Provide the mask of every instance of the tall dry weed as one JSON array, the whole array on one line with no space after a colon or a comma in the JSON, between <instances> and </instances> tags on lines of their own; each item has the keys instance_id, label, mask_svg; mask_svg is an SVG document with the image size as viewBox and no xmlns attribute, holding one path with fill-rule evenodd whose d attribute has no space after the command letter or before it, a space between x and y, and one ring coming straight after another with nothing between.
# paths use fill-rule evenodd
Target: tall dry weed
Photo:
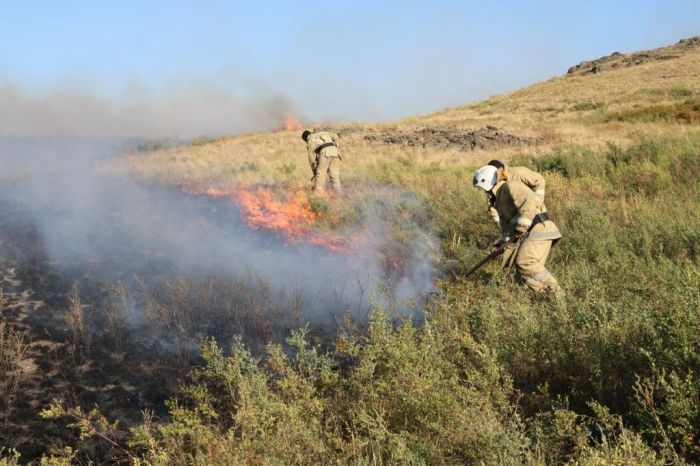
<instances>
[{"instance_id":1,"label":"tall dry weed","mask_svg":"<svg viewBox=\"0 0 700 466\"><path fill-rule=\"evenodd\" d=\"M116 351L120 353L124 350L124 342L128 332L130 323L128 314L129 306L129 294L127 290L124 286L116 286L112 292L106 315L106 322L109 334L111 337Z\"/></svg>"},{"instance_id":2,"label":"tall dry weed","mask_svg":"<svg viewBox=\"0 0 700 466\"><path fill-rule=\"evenodd\" d=\"M28 345L26 341L26 332L14 329L3 320L0 320L0 405L3 409L0 412L7 413L9 408L13 401L26 375L22 367L22 363L28 351Z\"/></svg>"},{"instance_id":3,"label":"tall dry weed","mask_svg":"<svg viewBox=\"0 0 700 466\"><path fill-rule=\"evenodd\" d=\"M83 305L77 290L74 288L68 296L69 306L66 315L66 321L70 334L70 350L74 357L82 358L89 355L92 338L91 332L88 325L85 311L87 306Z\"/></svg>"}]
</instances>

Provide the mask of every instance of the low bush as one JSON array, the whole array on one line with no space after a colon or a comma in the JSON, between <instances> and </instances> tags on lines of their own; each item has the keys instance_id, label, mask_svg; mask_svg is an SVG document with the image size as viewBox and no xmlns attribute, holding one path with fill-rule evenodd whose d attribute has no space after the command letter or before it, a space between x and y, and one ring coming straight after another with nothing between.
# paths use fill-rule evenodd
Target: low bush
<instances>
[{"instance_id":1,"label":"low bush","mask_svg":"<svg viewBox=\"0 0 700 466\"><path fill-rule=\"evenodd\" d=\"M572 107L573 110L578 111L589 111L598 109L603 107L604 105L603 103L599 102L579 102L581 103L574 104Z\"/></svg>"},{"instance_id":2,"label":"low bush","mask_svg":"<svg viewBox=\"0 0 700 466\"><path fill-rule=\"evenodd\" d=\"M651 122L673 122L689 124L696 124L700 123L700 98L691 98L679 103L669 104L661 104L628 109L608 114L605 118L605 121Z\"/></svg>"},{"instance_id":3,"label":"low bush","mask_svg":"<svg viewBox=\"0 0 700 466\"><path fill-rule=\"evenodd\" d=\"M181 399L171 402L172 423L160 426L147 422L134 430L131 445L154 464L214 464L222 461L273 464L337 463L372 464L517 463L523 456L527 443L516 414L508 404L510 389L507 376L501 372L488 350L454 328L454 322L437 317L419 328L406 321L395 321L380 310L371 316L367 333L347 332L338 339L331 354L308 343L305 331L295 332L288 341L291 351L286 351L279 345L268 346L262 365L238 341L227 356L212 340L203 345L204 366L193 371L192 383L184 387Z\"/></svg>"}]
</instances>

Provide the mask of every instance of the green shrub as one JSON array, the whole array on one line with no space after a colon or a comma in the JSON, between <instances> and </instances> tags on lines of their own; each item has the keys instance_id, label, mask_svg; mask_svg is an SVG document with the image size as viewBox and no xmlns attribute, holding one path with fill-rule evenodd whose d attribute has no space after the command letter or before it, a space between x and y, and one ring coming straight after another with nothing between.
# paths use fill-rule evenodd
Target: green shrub
<instances>
[{"instance_id":1,"label":"green shrub","mask_svg":"<svg viewBox=\"0 0 700 466\"><path fill-rule=\"evenodd\" d=\"M655 97L668 98L676 98L691 97L696 93L692 90L684 86L675 86L668 88L661 88L647 89L642 91L647 94Z\"/></svg>"},{"instance_id":2,"label":"green shrub","mask_svg":"<svg viewBox=\"0 0 700 466\"><path fill-rule=\"evenodd\" d=\"M153 140L146 140L138 142L132 145L132 150L145 153L168 149L177 146L178 142L173 140L159 139L155 139Z\"/></svg>"},{"instance_id":3,"label":"green shrub","mask_svg":"<svg viewBox=\"0 0 700 466\"><path fill-rule=\"evenodd\" d=\"M578 177L586 175L598 175L604 172L605 168L605 164L595 153L588 149L581 147L563 147L552 150L554 151L536 156L522 156L517 157L512 161L511 165L523 165L532 167L536 171L543 172L558 173L567 178Z\"/></svg>"},{"instance_id":4,"label":"green shrub","mask_svg":"<svg viewBox=\"0 0 700 466\"><path fill-rule=\"evenodd\" d=\"M310 196L309 201L311 210L320 216L324 216L331 210L331 206L328 200L322 197L318 196Z\"/></svg>"},{"instance_id":5,"label":"green shrub","mask_svg":"<svg viewBox=\"0 0 700 466\"><path fill-rule=\"evenodd\" d=\"M664 122L692 124L700 123L700 98L691 98L679 103L669 104L662 104L629 109L608 114L605 118L605 121L655 122L660 121Z\"/></svg>"},{"instance_id":6,"label":"green shrub","mask_svg":"<svg viewBox=\"0 0 700 466\"><path fill-rule=\"evenodd\" d=\"M604 105L603 103L599 102L581 102L573 105L572 109L576 111L586 111L595 110L603 107Z\"/></svg>"},{"instance_id":7,"label":"green shrub","mask_svg":"<svg viewBox=\"0 0 700 466\"><path fill-rule=\"evenodd\" d=\"M206 136L199 136L189 141L188 145L193 147L202 146L209 144L216 141L218 139L217 138Z\"/></svg>"},{"instance_id":8,"label":"green shrub","mask_svg":"<svg viewBox=\"0 0 700 466\"><path fill-rule=\"evenodd\" d=\"M254 162L245 162L241 165L240 170L242 172L256 172L260 170L259 166Z\"/></svg>"},{"instance_id":9,"label":"green shrub","mask_svg":"<svg viewBox=\"0 0 700 466\"><path fill-rule=\"evenodd\" d=\"M183 388L181 400L170 402L171 422L158 426L149 421L133 431L132 448L142 451L146 460L158 464L216 464L222 461L288 464L347 462L356 464L517 463L524 453L525 439L519 431L518 421L508 406L509 387L495 363L469 336L455 330L451 324L438 320L419 329L408 322L393 323L383 311L372 314L367 334L347 333L337 341L335 356L309 344L304 331L295 332L289 340L292 355L277 344L269 347L263 368L240 343L234 344L230 355L226 357L212 340L203 345L204 366L192 372L192 382Z\"/></svg>"},{"instance_id":10,"label":"green shrub","mask_svg":"<svg viewBox=\"0 0 700 466\"><path fill-rule=\"evenodd\" d=\"M610 164L614 167L629 165L637 165L643 162L649 162L653 164L658 163L660 155L668 149L662 143L650 140L644 140L644 141L626 148L622 148L610 143L608 144L605 156Z\"/></svg>"},{"instance_id":11,"label":"green shrub","mask_svg":"<svg viewBox=\"0 0 700 466\"><path fill-rule=\"evenodd\" d=\"M286 164L288 163L286 163L276 168L281 173L285 175L289 175L293 174L296 169L296 164L292 163Z\"/></svg>"}]
</instances>

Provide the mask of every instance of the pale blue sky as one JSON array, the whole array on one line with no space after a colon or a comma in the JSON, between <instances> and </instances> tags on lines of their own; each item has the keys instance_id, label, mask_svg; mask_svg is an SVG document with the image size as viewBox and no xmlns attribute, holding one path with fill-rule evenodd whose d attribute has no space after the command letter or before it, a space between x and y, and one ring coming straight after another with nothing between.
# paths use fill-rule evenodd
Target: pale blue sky
<instances>
[{"instance_id":1,"label":"pale blue sky","mask_svg":"<svg viewBox=\"0 0 700 466\"><path fill-rule=\"evenodd\" d=\"M309 121L332 120L382 120L431 111L480 99L564 73L574 63L616 51L629 51L660 46L700 33L700 1L447 1L357 1L353 2L281 1L67 1L0 0L0 84L16 86L25 94L36 95L68 89L87 90L94 96L117 100L136 95L169 92L188 92L203 86L254 105L255 99L281 99Z\"/></svg>"}]
</instances>

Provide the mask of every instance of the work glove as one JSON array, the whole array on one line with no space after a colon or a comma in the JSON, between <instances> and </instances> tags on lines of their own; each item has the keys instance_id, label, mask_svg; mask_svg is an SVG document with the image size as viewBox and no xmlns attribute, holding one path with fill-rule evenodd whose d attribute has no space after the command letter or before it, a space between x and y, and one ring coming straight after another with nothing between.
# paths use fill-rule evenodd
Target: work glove
<instances>
[{"instance_id":1,"label":"work glove","mask_svg":"<svg viewBox=\"0 0 700 466\"><path fill-rule=\"evenodd\" d=\"M504 244L509 241L510 238L506 235L504 235L492 243L491 247L490 252L494 252L496 250Z\"/></svg>"}]
</instances>

